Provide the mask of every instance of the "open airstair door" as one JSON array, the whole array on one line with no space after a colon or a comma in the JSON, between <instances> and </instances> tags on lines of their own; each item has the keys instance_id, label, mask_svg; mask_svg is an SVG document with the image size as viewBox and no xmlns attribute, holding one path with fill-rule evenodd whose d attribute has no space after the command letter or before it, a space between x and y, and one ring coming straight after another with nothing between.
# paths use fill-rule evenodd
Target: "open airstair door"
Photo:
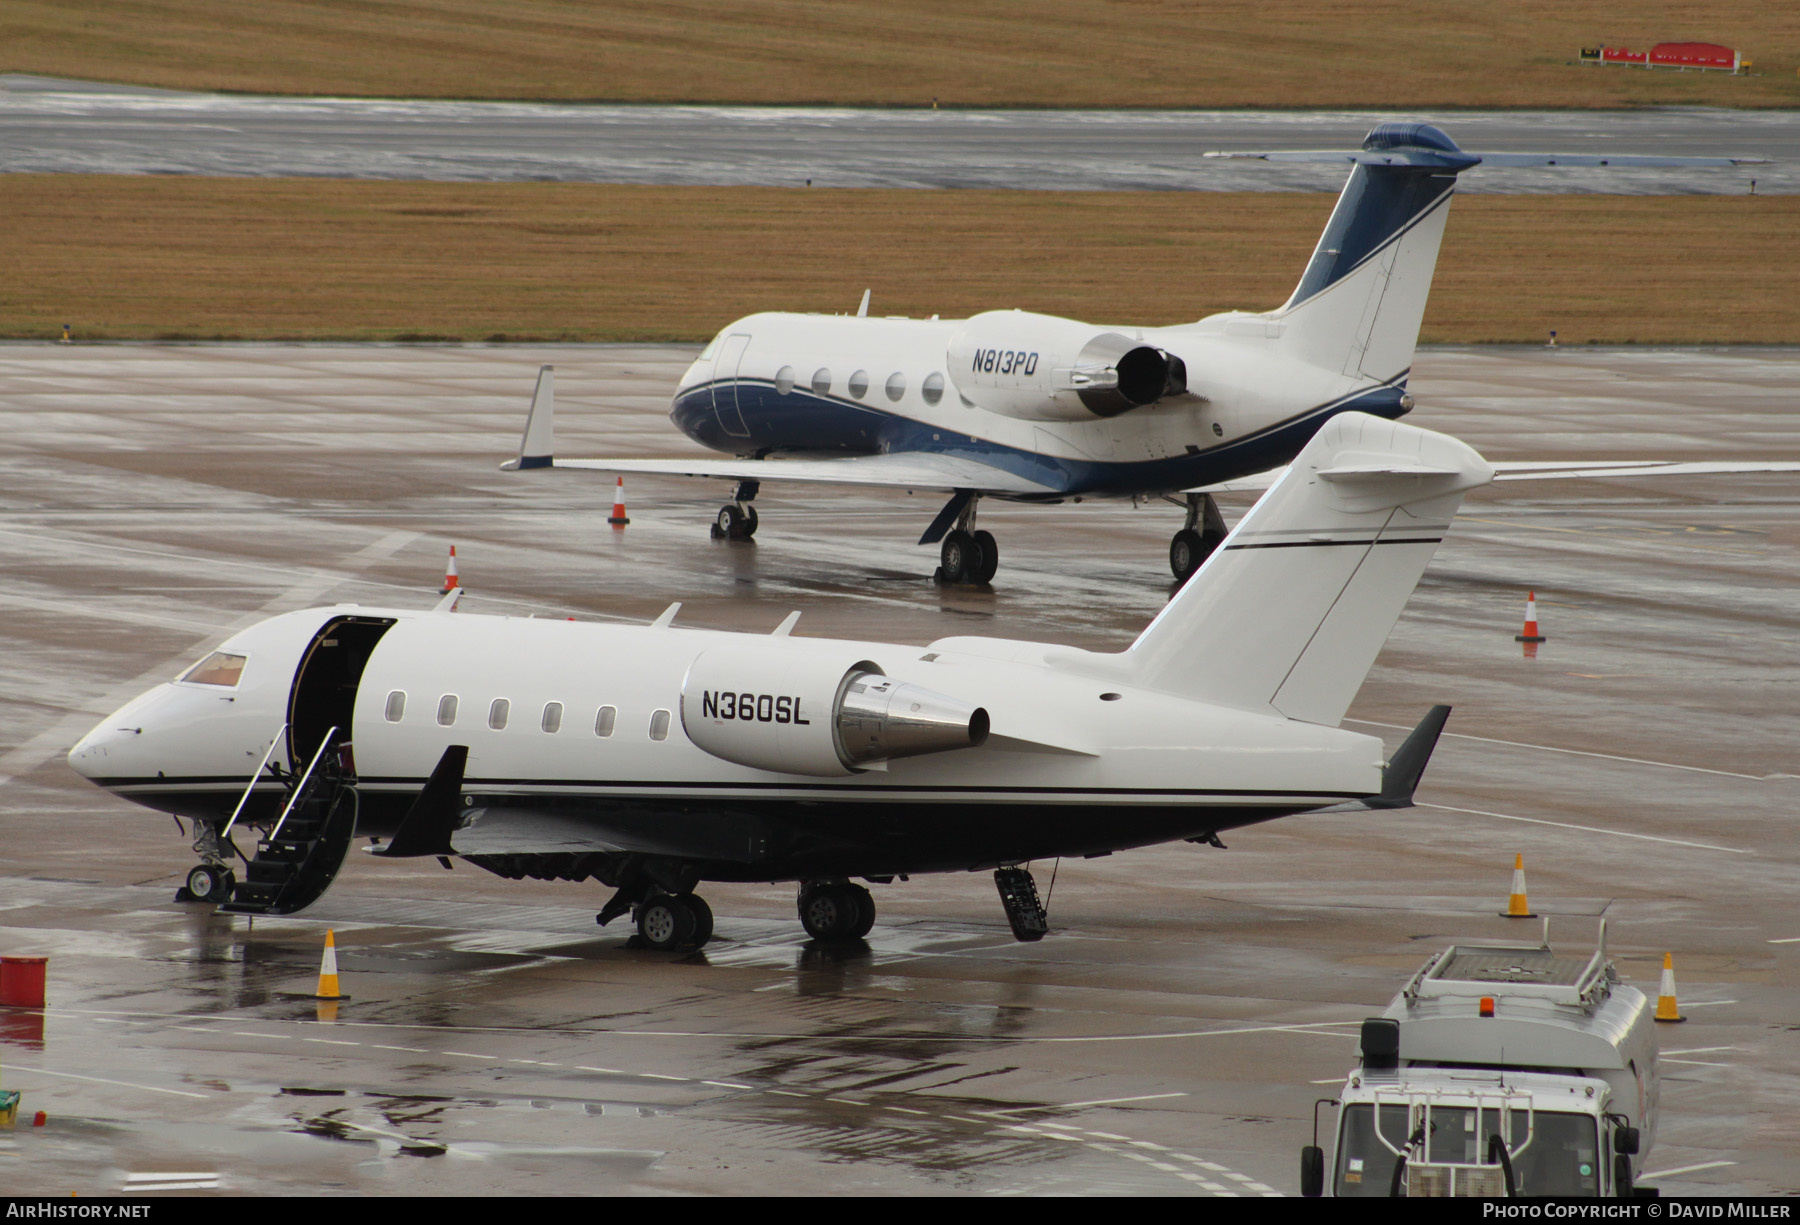
<instances>
[{"instance_id":1,"label":"open airstair door","mask_svg":"<svg viewBox=\"0 0 1800 1225\"><path fill-rule=\"evenodd\" d=\"M379 640L395 622L393 618L349 616L333 617L318 631L304 652L290 692L288 722L288 751L292 770L298 774L315 755L328 729L338 729L340 744L351 740L353 714L360 678Z\"/></svg>"},{"instance_id":2,"label":"open airstair door","mask_svg":"<svg viewBox=\"0 0 1800 1225\"><path fill-rule=\"evenodd\" d=\"M358 804L355 780L345 764L341 748L347 743L334 727L326 730L305 769L290 778L287 798L275 823L259 842L255 856L247 860L245 878L236 885L231 899L219 908L223 913L278 915L294 914L318 899L328 889L343 864L355 832Z\"/></svg>"}]
</instances>

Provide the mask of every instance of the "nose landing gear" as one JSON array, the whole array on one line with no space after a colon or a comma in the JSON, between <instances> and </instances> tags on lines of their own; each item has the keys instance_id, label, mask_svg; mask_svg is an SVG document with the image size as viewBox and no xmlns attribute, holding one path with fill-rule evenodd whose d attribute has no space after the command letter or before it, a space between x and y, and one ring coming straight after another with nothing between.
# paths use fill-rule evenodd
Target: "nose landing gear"
<instances>
[{"instance_id":1,"label":"nose landing gear","mask_svg":"<svg viewBox=\"0 0 1800 1225\"><path fill-rule=\"evenodd\" d=\"M237 882L227 857L238 854L229 838L221 838L216 827L208 821L195 820L193 850L202 860L188 872L184 883L174 896L177 902L223 903L231 897Z\"/></svg>"},{"instance_id":2,"label":"nose landing gear","mask_svg":"<svg viewBox=\"0 0 1800 1225\"><path fill-rule=\"evenodd\" d=\"M733 494L734 500L721 507L711 529L712 539L748 540L754 537L758 526L759 518L752 501L759 490L759 481L740 481Z\"/></svg>"}]
</instances>

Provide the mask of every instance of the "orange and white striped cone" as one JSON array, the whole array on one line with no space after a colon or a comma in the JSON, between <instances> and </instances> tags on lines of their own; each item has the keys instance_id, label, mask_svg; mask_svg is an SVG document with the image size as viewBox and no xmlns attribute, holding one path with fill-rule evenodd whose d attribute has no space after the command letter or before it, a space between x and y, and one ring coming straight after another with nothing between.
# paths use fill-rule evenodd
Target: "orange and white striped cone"
<instances>
[{"instance_id":1,"label":"orange and white striped cone","mask_svg":"<svg viewBox=\"0 0 1800 1225\"><path fill-rule=\"evenodd\" d=\"M1540 633L1535 610L1535 591L1528 593L1528 599L1523 629L1521 633L1515 636L1515 640L1524 643L1540 643L1546 641L1546 637Z\"/></svg>"},{"instance_id":2,"label":"orange and white striped cone","mask_svg":"<svg viewBox=\"0 0 1800 1225\"><path fill-rule=\"evenodd\" d=\"M1532 918L1537 917L1529 908L1522 854L1517 854L1515 860L1511 889L1507 911L1502 912L1502 917L1517 918Z\"/></svg>"},{"instance_id":3,"label":"orange and white striped cone","mask_svg":"<svg viewBox=\"0 0 1800 1225\"><path fill-rule=\"evenodd\" d=\"M622 475L617 480L613 510L608 522L615 527L623 527L629 523L624 500Z\"/></svg>"},{"instance_id":4,"label":"orange and white striped cone","mask_svg":"<svg viewBox=\"0 0 1800 1225\"><path fill-rule=\"evenodd\" d=\"M1679 1014L1671 953L1665 953L1658 999L1654 1018L1655 1022L1672 1023L1684 1022L1687 1018Z\"/></svg>"},{"instance_id":5,"label":"orange and white striped cone","mask_svg":"<svg viewBox=\"0 0 1800 1225\"><path fill-rule=\"evenodd\" d=\"M440 594L447 594L454 590L460 585L456 552L456 547L453 543L449 548L449 555L444 585L440 590Z\"/></svg>"},{"instance_id":6,"label":"orange and white striped cone","mask_svg":"<svg viewBox=\"0 0 1800 1225\"><path fill-rule=\"evenodd\" d=\"M346 998L341 992L335 950L334 931L328 929L323 954L317 990L315 998L321 1000L338 1000Z\"/></svg>"}]
</instances>

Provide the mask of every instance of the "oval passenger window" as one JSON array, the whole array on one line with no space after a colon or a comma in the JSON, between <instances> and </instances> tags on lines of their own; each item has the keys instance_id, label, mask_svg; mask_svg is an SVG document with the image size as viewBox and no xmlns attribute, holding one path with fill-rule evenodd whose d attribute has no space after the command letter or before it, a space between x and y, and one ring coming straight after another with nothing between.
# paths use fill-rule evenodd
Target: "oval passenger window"
<instances>
[{"instance_id":1,"label":"oval passenger window","mask_svg":"<svg viewBox=\"0 0 1800 1225\"><path fill-rule=\"evenodd\" d=\"M670 710L660 709L653 714L649 730L650 739L654 741L666 741L669 732L671 717Z\"/></svg>"},{"instance_id":2,"label":"oval passenger window","mask_svg":"<svg viewBox=\"0 0 1800 1225\"><path fill-rule=\"evenodd\" d=\"M616 708L609 705L600 708L597 714L595 725L595 735L603 738L612 736L616 722Z\"/></svg>"},{"instance_id":3,"label":"oval passenger window","mask_svg":"<svg viewBox=\"0 0 1800 1225\"><path fill-rule=\"evenodd\" d=\"M819 368L812 377L811 386L816 394L823 396L830 393L832 382L832 376L829 368Z\"/></svg>"},{"instance_id":4,"label":"oval passenger window","mask_svg":"<svg viewBox=\"0 0 1800 1225\"><path fill-rule=\"evenodd\" d=\"M869 386L869 378L866 371L858 370L849 377L848 384L848 391L853 398L862 399L867 393Z\"/></svg>"},{"instance_id":5,"label":"oval passenger window","mask_svg":"<svg viewBox=\"0 0 1800 1225\"><path fill-rule=\"evenodd\" d=\"M945 384L943 374L934 372L925 378L921 386L921 393L927 404L935 406L941 401Z\"/></svg>"},{"instance_id":6,"label":"oval passenger window","mask_svg":"<svg viewBox=\"0 0 1800 1225\"><path fill-rule=\"evenodd\" d=\"M456 694L446 694L441 697L437 710L437 724L448 727L454 725L457 715L459 700Z\"/></svg>"},{"instance_id":7,"label":"oval passenger window","mask_svg":"<svg viewBox=\"0 0 1800 1225\"><path fill-rule=\"evenodd\" d=\"M795 383L795 372L793 366L782 366L776 376L775 383L778 393L785 396L791 392Z\"/></svg>"},{"instance_id":8,"label":"oval passenger window","mask_svg":"<svg viewBox=\"0 0 1800 1225\"><path fill-rule=\"evenodd\" d=\"M541 727L545 733L555 733L559 731L563 713L563 704L559 702L550 702L545 707L542 714Z\"/></svg>"},{"instance_id":9,"label":"oval passenger window","mask_svg":"<svg viewBox=\"0 0 1800 1225\"><path fill-rule=\"evenodd\" d=\"M885 385L885 394L890 401L897 402L904 396L906 383L903 373L895 372L890 376Z\"/></svg>"},{"instance_id":10,"label":"oval passenger window","mask_svg":"<svg viewBox=\"0 0 1800 1225\"><path fill-rule=\"evenodd\" d=\"M406 695L404 691L396 690L390 692L387 696L384 713L387 722L396 723L402 720L405 707Z\"/></svg>"},{"instance_id":11,"label":"oval passenger window","mask_svg":"<svg viewBox=\"0 0 1800 1225\"><path fill-rule=\"evenodd\" d=\"M490 728L494 730L503 730L507 724L510 708L510 700L503 698L497 698L491 703L488 721Z\"/></svg>"}]
</instances>

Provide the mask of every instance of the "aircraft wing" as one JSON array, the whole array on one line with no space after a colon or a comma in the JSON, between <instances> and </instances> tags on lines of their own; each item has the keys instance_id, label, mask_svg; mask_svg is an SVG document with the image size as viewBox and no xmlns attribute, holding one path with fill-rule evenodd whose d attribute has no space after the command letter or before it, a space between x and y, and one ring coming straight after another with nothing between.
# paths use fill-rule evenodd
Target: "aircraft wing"
<instances>
[{"instance_id":1,"label":"aircraft wing","mask_svg":"<svg viewBox=\"0 0 1800 1225\"><path fill-rule=\"evenodd\" d=\"M1039 495L1054 492L1049 486L986 464L960 457L922 453L908 453L809 459L737 459L713 456L684 459L555 459L553 466L622 474L667 475L742 481L776 481L921 490L947 493L962 490L1001 495Z\"/></svg>"},{"instance_id":2,"label":"aircraft wing","mask_svg":"<svg viewBox=\"0 0 1800 1225\"><path fill-rule=\"evenodd\" d=\"M1495 481L1626 478L1731 474L1779 473L1800 471L1800 461L1676 461L1654 460L1579 460L1575 461L1518 461L1494 462ZM1228 481L1185 489L1181 493L1222 493L1259 492L1270 488L1286 471L1286 466Z\"/></svg>"}]
</instances>

